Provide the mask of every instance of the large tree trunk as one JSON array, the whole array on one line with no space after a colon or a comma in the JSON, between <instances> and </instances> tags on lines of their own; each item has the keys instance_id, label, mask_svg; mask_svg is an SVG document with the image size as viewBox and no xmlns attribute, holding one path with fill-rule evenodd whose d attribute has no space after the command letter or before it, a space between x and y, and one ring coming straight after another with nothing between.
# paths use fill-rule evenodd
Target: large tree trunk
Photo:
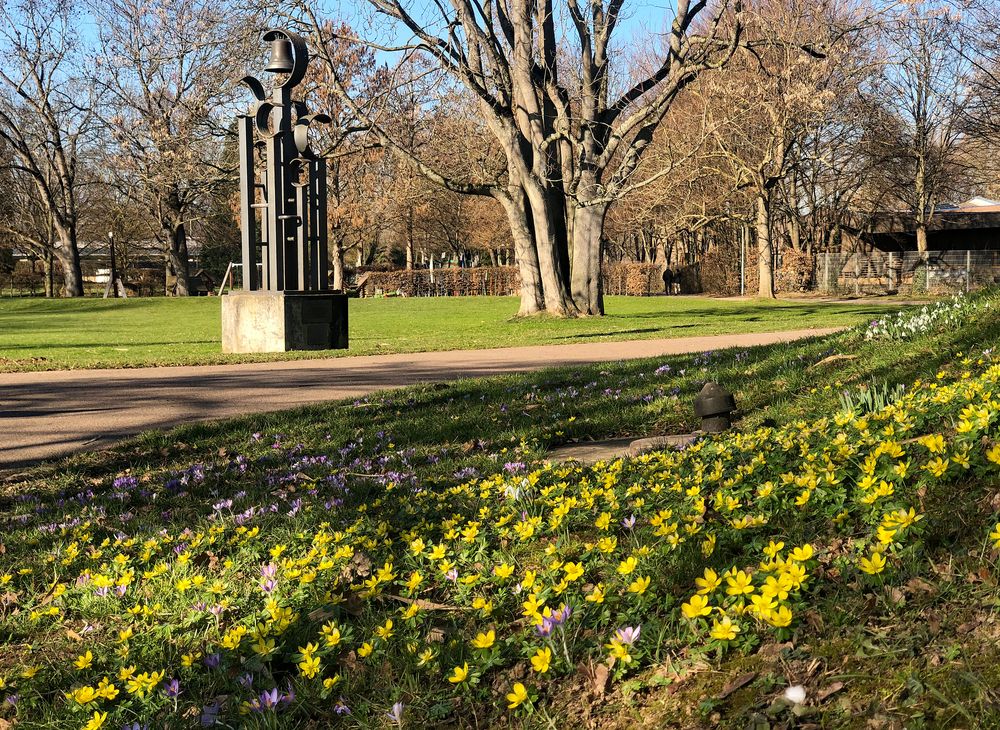
<instances>
[{"instance_id":1,"label":"large tree trunk","mask_svg":"<svg viewBox=\"0 0 1000 730\"><path fill-rule=\"evenodd\" d=\"M336 239L331 242L330 252L332 267L332 277L331 288L334 290L342 291L344 286L343 281L345 251L342 241Z\"/></svg>"},{"instance_id":2,"label":"large tree trunk","mask_svg":"<svg viewBox=\"0 0 1000 730\"><path fill-rule=\"evenodd\" d=\"M926 223L922 221L918 221L916 227L916 231L917 251L921 254L921 258L926 259L926 254L928 250L927 229Z\"/></svg>"},{"instance_id":3,"label":"large tree trunk","mask_svg":"<svg viewBox=\"0 0 1000 730\"><path fill-rule=\"evenodd\" d=\"M57 233L59 241L55 253L61 265L64 281L64 297L80 297L84 295L81 267L75 225L67 228L58 228Z\"/></svg>"},{"instance_id":4,"label":"large tree trunk","mask_svg":"<svg viewBox=\"0 0 1000 730\"><path fill-rule=\"evenodd\" d=\"M539 261L522 191L516 190L512 193L521 199L515 200L506 196L499 197L499 201L507 214L515 249L515 262L518 267L521 283L520 297L521 301L518 316L526 316L538 313L545 309L545 303Z\"/></svg>"},{"instance_id":5,"label":"large tree trunk","mask_svg":"<svg viewBox=\"0 0 1000 730\"><path fill-rule=\"evenodd\" d=\"M756 219L756 229L758 256L759 284L758 297L775 299L773 265L773 248L770 229L770 215L768 192L757 195L756 206L757 210Z\"/></svg>"},{"instance_id":6,"label":"large tree trunk","mask_svg":"<svg viewBox=\"0 0 1000 730\"><path fill-rule=\"evenodd\" d=\"M414 209L412 204L407 206L407 222L405 248L405 267L408 271L413 270L414 264L414 242L413 238L414 230Z\"/></svg>"},{"instance_id":7,"label":"large tree trunk","mask_svg":"<svg viewBox=\"0 0 1000 730\"><path fill-rule=\"evenodd\" d=\"M601 287L601 240L607 206L603 205L576 206L573 226L574 235L573 244L572 295L577 308L581 314L604 315L603 297Z\"/></svg>"},{"instance_id":8,"label":"large tree trunk","mask_svg":"<svg viewBox=\"0 0 1000 730\"><path fill-rule=\"evenodd\" d=\"M576 309L568 288L568 272L565 271L564 262L568 257L568 247L565 238L565 225L553 220L549 197L541 186L529 185L526 191L529 206L531 229L537 255L546 312L557 316L570 316L576 314Z\"/></svg>"},{"instance_id":9,"label":"large tree trunk","mask_svg":"<svg viewBox=\"0 0 1000 730\"><path fill-rule=\"evenodd\" d=\"M42 257L44 284L44 297L51 298L55 296L54 285L54 276L53 255L51 251L46 251Z\"/></svg>"},{"instance_id":10,"label":"large tree trunk","mask_svg":"<svg viewBox=\"0 0 1000 730\"><path fill-rule=\"evenodd\" d=\"M165 233L167 240L167 246L165 250L167 269L174 277L174 289L172 293L176 296L188 296L190 292L190 277L186 231L184 222L178 222L166 228Z\"/></svg>"}]
</instances>

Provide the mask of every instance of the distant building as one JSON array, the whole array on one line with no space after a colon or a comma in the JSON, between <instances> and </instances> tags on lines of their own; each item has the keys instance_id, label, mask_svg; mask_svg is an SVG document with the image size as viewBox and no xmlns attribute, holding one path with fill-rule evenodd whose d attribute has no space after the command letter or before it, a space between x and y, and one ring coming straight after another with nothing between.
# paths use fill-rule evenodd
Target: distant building
<instances>
[{"instance_id":1,"label":"distant building","mask_svg":"<svg viewBox=\"0 0 1000 730\"><path fill-rule=\"evenodd\" d=\"M1000 201L978 196L958 204L944 204L937 206L928 222L928 251L971 250L975 251L1000 250ZM868 245L884 252L917 251L916 224L912 212L892 212L876 213L867 226L855 228L847 227L847 232Z\"/></svg>"}]
</instances>

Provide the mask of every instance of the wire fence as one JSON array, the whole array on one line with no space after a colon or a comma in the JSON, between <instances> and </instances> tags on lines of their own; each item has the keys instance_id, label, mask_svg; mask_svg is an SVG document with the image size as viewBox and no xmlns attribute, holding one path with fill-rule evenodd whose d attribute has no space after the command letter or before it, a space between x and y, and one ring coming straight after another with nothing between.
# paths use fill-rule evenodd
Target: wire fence
<instances>
[{"instance_id":1,"label":"wire fence","mask_svg":"<svg viewBox=\"0 0 1000 730\"><path fill-rule=\"evenodd\" d=\"M915 251L900 252L840 253L824 253L816 255L814 290L829 294L897 294L950 293L972 290L1000 282L1000 251L990 250L930 251L923 255Z\"/></svg>"}]
</instances>

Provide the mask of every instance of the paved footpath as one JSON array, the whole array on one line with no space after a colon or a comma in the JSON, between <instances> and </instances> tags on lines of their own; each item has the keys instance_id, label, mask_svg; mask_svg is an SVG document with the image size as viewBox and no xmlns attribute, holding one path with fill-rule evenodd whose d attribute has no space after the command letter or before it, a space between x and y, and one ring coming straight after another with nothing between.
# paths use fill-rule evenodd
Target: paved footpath
<instances>
[{"instance_id":1,"label":"paved footpath","mask_svg":"<svg viewBox=\"0 0 1000 730\"><path fill-rule=\"evenodd\" d=\"M371 392L419 383L536 370L546 367L642 358L775 343L832 333L837 329L811 329L779 332L666 339L334 358L232 365L65 371L0 374L0 469L9 469L80 451L102 448L137 432L197 421L290 408L320 402L361 396Z\"/></svg>"}]
</instances>

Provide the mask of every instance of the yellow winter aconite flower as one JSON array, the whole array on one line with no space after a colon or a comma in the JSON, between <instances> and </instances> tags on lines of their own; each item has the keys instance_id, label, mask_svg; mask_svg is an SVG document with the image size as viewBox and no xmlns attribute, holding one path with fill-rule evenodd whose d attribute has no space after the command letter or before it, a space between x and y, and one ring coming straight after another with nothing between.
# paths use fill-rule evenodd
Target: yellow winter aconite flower
<instances>
[{"instance_id":1,"label":"yellow winter aconite flower","mask_svg":"<svg viewBox=\"0 0 1000 730\"><path fill-rule=\"evenodd\" d=\"M583 566L579 563L574 563L570 562L565 564L563 568L565 575L567 581L572 582L583 576L584 572Z\"/></svg>"},{"instance_id":2,"label":"yellow winter aconite flower","mask_svg":"<svg viewBox=\"0 0 1000 730\"><path fill-rule=\"evenodd\" d=\"M358 648L357 652L358 656L363 658L367 657L373 653L374 647L370 642L364 642L361 647Z\"/></svg>"},{"instance_id":3,"label":"yellow winter aconite flower","mask_svg":"<svg viewBox=\"0 0 1000 730\"><path fill-rule=\"evenodd\" d=\"M783 605L764 616L765 620L773 626L781 628L789 626L793 615L791 610L787 606Z\"/></svg>"},{"instance_id":4,"label":"yellow winter aconite flower","mask_svg":"<svg viewBox=\"0 0 1000 730\"><path fill-rule=\"evenodd\" d=\"M547 673L550 667L552 656L551 648L546 647L538 650L531 658L532 669L539 674L543 674Z\"/></svg>"},{"instance_id":5,"label":"yellow winter aconite flower","mask_svg":"<svg viewBox=\"0 0 1000 730\"><path fill-rule=\"evenodd\" d=\"M738 596L746 594L750 594L754 592L751 576L741 569L736 574L726 578L727 587L726 591L727 595L734 596Z\"/></svg>"},{"instance_id":6,"label":"yellow winter aconite flower","mask_svg":"<svg viewBox=\"0 0 1000 730\"><path fill-rule=\"evenodd\" d=\"M638 560L634 556L630 556L619 564L618 569L618 573L622 575L627 575L632 573L636 569Z\"/></svg>"},{"instance_id":7,"label":"yellow winter aconite flower","mask_svg":"<svg viewBox=\"0 0 1000 730\"><path fill-rule=\"evenodd\" d=\"M773 560L781 551L785 547L785 542L774 542L772 539L767 546L763 548L764 555Z\"/></svg>"},{"instance_id":8,"label":"yellow winter aconite flower","mask_svg":"<svg viewBox=\"0 0 1000 730\"><path fill-rule=\"evenodd\" d=\"M1000 441L996 443L986 451L986 458L991 462L998 464L1000 464Z\"/></svg>"},{"instance_id":9,"label":"yellow winter aconite flower","mask_svg":"<svg viewBox=\"0 0 1000 730\"><path fill-rule=\"evenodd\" d=\"M736 638L737 634L741 631L741 627L732 621L728 615L724 615L721 620L714 620L710 635L714 639L728 641Z\"/></svg>"},{"instance_id":10,"label":"yellow winter aconite flower","mask_svg":"<svg viewBox=\"0 0 1000 730\"><path fill-rule=\"evenodd\" d=\"M73 692L66 693L66 697L81 705L85 705L99 698L97 690L90 686L84 686L71 691Z\"/></svg>"},{"instance_id":11,"label":"yellow winter aconite flower","mask_svg":"<svg viewBox=\"0 0 1000 730\"><path fill-rule=\"evenodd\" d=\"M93 715L87 723L83 726L82 730L97 730L102 727L103 727L107 719L108 713L104 712L95 711Z\"/></svg>"},{"instance_id":12,"label":"yellow winter aconite flower","mask_svg":"<svg viewBox=\"0 0 1000 730\"><path fill-rule=\"evenodd\" d=\"M512 691L505 696L508 702L508 709L514 709L516 708L528 700L528 693L525 685L517 681L512 687Z\"/></svg>"},{"instance_id":13,"label":"yellow winter aconite flower","mask_svg":"<svg viewBox=\"0 0 1000 730\"><path fill-rule=\"evenodd\" d=\"M91 667L93 662L93 654L89 649L85 654L78 656L74 663L75 668L80 671Z\"/></svg>"},{"instance_id":14,"label":"yellow winter aconite flower","mask_svg":"<svg viewBox=\"0 0 1000 730\"><path fill-rule=\"evenodd\" d=\"M993 540L994 547L1000 549L1000 522L997 522L993 530L989 535L989 539Z\"/></svg>"},{"instance_id":15,"label":"yellow winter aconite flower","mask_svg":"<svg viewBox=\"0 0 1000 730\"><path fill-rule=\"evenodd\" d=\"M814 550L811 544L807 544L793 549L790 554L790 559L799 562L805 562L811 559L814 555Z\"/></svg>"},{"instance_id":16,"label":"yellow winter aconite flower","mask_svg":"<svg viewBox=\"0 0 1000 730\"><path fill-rule=\"evenodd\" d=\"M321 667L320 662L320 658L317 656L310 656L298 664L301 675L309 679L314 678L319 672Z\"/></svg>"},{"instance_id":17,"label":"yellow winter aconite flower","mask_svg":"<svg viewBox=\"0 0 1000 730\"><path fill-rule=\"evenodd\" d=\"M706 616L710 614L712 609L708 605L709 602L707 596L700 594L694 594L688 603L683 603L681 607L682 613L686 618L693 619L702 616Z\"/></svg>"},{"instance_id":18,"label":"yellow winter aconite flower","mask_svg":"<svg viewBox=\"0 0 1000 730\"><path fill-rule=\"evenodd\" d=\"M882 572L886 565L886 559L878 552L873 552L870 558L861 557L860 562L860 567L863 572L874 575Z\"/></svg>"},{"instance_id":19,"label":"yellow winter aconite flower","mask_svg":"<svg viewBox=\"0 0 1000 730\"><path fill-rule=\"evenodd\" d=\"M712 592L720 586L721 580L715 571L710 568L706 568L703 577L696 578L695 582L699 589L697 592L704 595Z\"/></svg>"},{"instance_id":20,"label":"yellow winter aconite flower","mask_svg":"<svg viewBox=\"0 0 1000 730\"><path fill-rule=\"evenodd\" d=\"M480 632L471 642L471 644L474 648L481 649L489 649L495 644L495 631L491 629L484 633Z\"/></svg>"},{"instance_id":21,"label":"yellow winter aconite flower","mask_svg":"<svg viewBox=\"0 0 1000 730\"><path fill-rule=\"evenodd\" d=\"M464 663L461 667L455 666L451 675L448 679L449 683L457 684L465 681L469 673L469 667L468 663Z\"/></svg>"},{"instance_id":22,"label":"yellow winter aconite flower","mask_svg":"<svg viewBox=\"0 0 1000 730\"><path fill-rule=\"evenodd\" d=\"M649 577L638 576L635 580L632 581L628 587L628 592L641 595L647 590L651 582L651 578Z\"/></svg>"}]
</instances>

